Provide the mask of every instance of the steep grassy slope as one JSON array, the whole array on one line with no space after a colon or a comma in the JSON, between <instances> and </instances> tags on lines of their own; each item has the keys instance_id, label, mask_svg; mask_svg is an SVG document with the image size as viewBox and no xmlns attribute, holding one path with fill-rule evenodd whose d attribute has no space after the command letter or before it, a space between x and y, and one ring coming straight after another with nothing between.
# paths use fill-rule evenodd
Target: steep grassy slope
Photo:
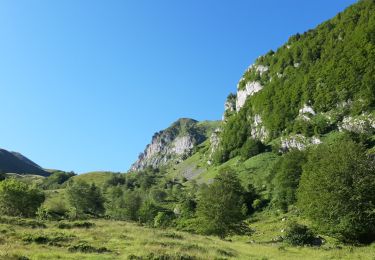
<instances>
[{"instance_id":1,"label":"steep grassy slope","mask_svg":"<svg viewBox=\"0 0 375 260\"><path fill-rule=\"evenodd\" d=\"M252 157L245 161L238 156L220 165L208 165L206 156L200 152L197 152L186 160L175 166L167 170L169 178L185 178L189 180L194 180L200 183L210 183L222 168L229 167L235 170L238 174L244 187L251 184L266 198L269 198L269 194L271 189L272 173L272 167L279 157L279 156L274 153L269 152L260 154L256 156Z\"/></svg>"},{"instance_id":2,"label":"steep grassy slope","mask_svg":"<svg viewBox=\"0 0 375 260\"><path fill-rule=\"evenodd\" d=\"M91 172L78 175L77 175L71 178L74 180L78 180L86 182L91 184L92 183L93 183L101 188L106 182L107 181L112 178L113 174L116 174L112 172L102 172L98 171L100 172Z\"/></svg>"}]
</instances>

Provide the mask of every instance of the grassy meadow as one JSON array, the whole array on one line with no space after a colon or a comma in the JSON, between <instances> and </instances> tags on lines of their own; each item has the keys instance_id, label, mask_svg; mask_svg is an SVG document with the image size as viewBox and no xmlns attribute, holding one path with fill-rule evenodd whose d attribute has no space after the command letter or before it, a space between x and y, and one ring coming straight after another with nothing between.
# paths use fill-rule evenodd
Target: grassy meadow
<instances>
[{"instance_id":1,"label":"grassy meadow","mask_svg":"<svg viewBox=\"0 0 375 260\"><path fill-rule=\"evenodd\" d=\"M359 247L341 245L330 239L321 247L291 247L281 242L275 242L275 237L282 234L284 216L279 216L257 221L251 224L255 232L250 236L238 236L230 237L225 240L210 236L204 236L181 232L171 229L157 229L145 227L135 223L107 220L96 220L69 222L46 221L41 222L31 219L25 219L4 217L0 217L0 259L134 259L375 259L375 245Z\"/></svg>"}]
</instances>

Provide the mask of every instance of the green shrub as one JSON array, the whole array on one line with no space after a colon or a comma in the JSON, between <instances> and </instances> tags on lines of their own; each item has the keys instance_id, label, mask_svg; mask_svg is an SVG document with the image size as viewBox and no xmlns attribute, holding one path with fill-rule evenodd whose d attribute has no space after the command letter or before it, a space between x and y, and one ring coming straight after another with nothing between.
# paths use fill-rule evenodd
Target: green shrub
<instances>
[{"instance_id":1,"label":"green shrub","mask_svg":"<svg viewBox=\"0 0 375 260\"><path fill-rule=\"evenodd\" d=\"M160 209L150 200L145 200L139 210L139 220L143 223L144 223L148 224L152 226L154 224L154 220L158 213Z\"/></svg>"},{"instance_id":2,"label":"green shrub","mask_svg":"<svg viewBox=\"0 0 375 260\"><path fill-rule=\"evenodd\" d=\"M252 203L252 207L254 210L255 211L259 211L263 209L267 204L270 201L263 199L255 199Z\"/></svg>"},{"instance_id":3,"label":"green shrub","mask_svg":"<svg viewBox=\"0 0 375 260\"><path fill-rule=\"evenodd\" d=\"M67 205L66 201L61 198L54 198L50 199L40 207L38 209L36 213L37 218L41 220L60 220L64 219L69 218L70 210Z\"/></svg>"},{"instance_id":4,"label":"green shrub","mask_svg":"<svg viewBox=\"0 0 375 260\"><path fill-rule=\"evenodd\" d=\"M306 153L298 150L293 150L283 155L275 165L273 171L275 172L275 176L272 182L274 187L273 192L273 203L279 208L287 212L288 206L296 203L296 191L298 187L301 174L302 174L302 167L306 161Z\"/></svg>"},{"instance_id":5,"label":"green shrub","mask_svg":"<svg viewBox=\"0 0 375 260\"><path fill-rule=\"evenodd\" d=\"M106 204L105 202L106 216L107 216L113 219L137 221L139 218L139 210L142 204L142 199L138 192L134 191L126 190L126 192L123 188L119 187L113 187L108 189L106 195Z\"/></svg>"},{"instance_id":6,"label":"green shrub","mask_svg":"<svg viewBox=\"0 0 375 260\"><path fill-rule=\"evenodd\" d=\"M62 233L27 233L22 235L22 241L29 243L44 244L53 245L57 245L61 242L67 242L73 239L74 237L73 235L69 235Z\"/></svg>"},{"instance_id":7,"label":"green shrub","mask_svg":"<svg viewBox=\"0 0 375 260\"><path fill-rule=\"evenodd\" d=\"M126 176L122 174L113 174L111 178L110 179L106 181L105 186L113 186L113 187L117 186L121 186L126 184Z\"/></svg>"},{"instance_id":8,"label":"green shrub","mask_svg":"<svg viewBox=\"0 0 375 260\"><path fill-rule=\"evenodd\" d=\"M41 219L54 220L59 220L69 218L69 215L71 210L67 200L65 196L64 192L59 192L57 193L53 193L53 195L49 196L48 196L46 200L38 211L38 215Z\"/></svg>"},{"instance_id":9,"label":"green shrub","mask_svg":"<svg viewBox=\"0 0 375 260\"><path fill-rule=\"evenodd\" d=\"M252 138L248 138L246 142L243 145L240 150L240 154L242 158L242 159L246 160L262 152L264 152L265 148L263 144L259 141Z\"/></svg>"},{"instance_id":10,"label":"green shrub","mask_svg":"<svg viewBox=\"0 0 375 260\"><path fill-rule=\"evenodd\" d=\"M6 258L3 259L10 260L29 260L31 259L26 256L18 254L11 254L13 255L6 254Z\"/></svg>"},{"instance_id":11,"label":"green shrub","mask_svg":"<svg viewBox=\"0 0 375 260\"><path fill-rule=\"evenodd\" d=\"M67 181L72 177L76 175L74 172L70 172L56 171L51 174L51 175L44 179L41 185L43 189L57 189L62 188Z\"/></svg>"},{"instance_id":12,"label":"green shrub","mask_svg":"<svg viewBox=\"0 0 375 260\"><path fill-rule=\"evenodd\" d=\"M69 184L66 190L67 199L70 205L75 208L75 211L78 217L85 217L86 215L93 216L101 216L104 212L104 198L102 194L100 189L94 184L89 184L83 181L76 181Z\"/></svg>"},{"instance_id":13,"label":"green shrub","mask_svg":"<svg viewBox=\"0 0 375 260\"><path fill-rule=\"evenodd\" d=\"M233 232L237 232L241 223L245 216L243 212L244 203L243 198L245 191L241 185L237 175L229 168L223 168L215 178L213 183L206 188L202 190L199 199L197 209L197 231L206 234L219 235L217 236L224 237Z\"/></svg>"},{"instance_id":14,"label":"green shrub","mask_svg":"<svg viewBox=\"0 0 375 260\"><path fill-rule=\"evenodd\" d=\"M294 246L313 245L313 244L315 240L315 236L314 234L307 226L299 224L295 222L292 222L288 227L286 231L286 235L285 236L284 241Z\"/></svg>"},{"instance_id":15,"label":"green shrub","mask_svg":"<svg viewBox=\"0 0 375 260\"><path fill-rule=\"evenodd\" d=\"M247 121L247 114L245 110L242 110L234 116L229 117L221 134L220 145L219 149L217 149L213 155L213 160L217 163L221 163L226 161L240 154L240 149L248 139L250 135L251 130L250 125Z\"/></svg>"},{"instance_id":16,"label":"green shrub","mask_svg":"<svg viewBox=\"0 0 375 260\"><path fill-rule=\"evenodd\" d=\"M154 227L162 228L166 228L166 227L170 226L175 217L173 212L168 212L162 211L164 212L158 212L154 219Z\"/></svg>"},{"instance_id":17,"label":"green shrub","mask_svg":"<svg viewBox=\"0 0 375 260\"><path fill-rule=\"evenodd\" d=\"M13 178L8 178L0 183L0 213L11 216L15 216L30 217L35 216L36 211L45 199L44 193L40 190L36 188L17 180Z\"/></svg>"},{"instance_id":18,"label":"green shrub","mask_svg":"<svg viewBox=\"0 0 375 260\"><path fill-rule=\"evenodd\" d=\"M91 222L84 221L80 221L78 222L59 222L57 226L60 229L67 229L80 228L84 228L86 229L90 228L95 227L95 224Z\"/></svg>"},{"instance_id":19,"label":"green shrub","mask_svg":"<svg viewBox=\"0 0 375 260\"><path fill-rule=\"evenodd\" d=\"M149 254L142 256L132 255L128 256L128 260L194 260L198 259L196 257L180 253L169 254L165 253L164 254L162 253L157 254L155 253L149 253Z\"/></svg>"},{"instance_id":20,"label":"green shrub","mask_svg":"<svg viewBox=\"0 0 375 260\"><path fill-rule=\"evenodd\" d=\"M49 215L49 213L47 209L45 207L41 206L42 207L39 207L36 213L36 215L37 219L42 220L54 219L53 218L53 217Z\"/></svg>"},{"instance_id":21,"label":"green shrub","mask_svg":"<svg viewBox=\"0 0 375 260\"><path fill-rule=\"evenodd\" d=\"M31 228L46 228L47 226L42 222L35 220L31 219L27 219L10 217L1 217L0 215L0 223L19 226Z\"/></svg>"},{"instance_id":22,"label":"green shrub","mask_svg":"<svg viewBox=\"0 0 375 260\"><path fill-rule=\"evenodd\" d=\"M176 219L174 224L175 224L177 230L193 233L197 232L197 219L193 217L185 218L186 217L181 217Z\"/></svg>"},{"instance_id":23,"label":"green shrub","mask_svg":"<svg viewBox=\"0 0 375 260\"><path fill-rule=\"evenodd\" d=\"M193 217L195 213L197 205L195 195L190 194L192 193L185 192L179 199L179 204L176 205L175 209L177 210L178 214L179 217L188 218Z\"/></svg>"},{"instance_id":24,"label":"green shrub","mask_svg":"<svg viewBox=\"0 0 375 260\"><path fill-rule=\"evenodd\" d=\"M375 240L375 206L374 202L375 194L375 166L374 161L367 156L365 148L361 145L349 140L343 139L331 144L322 144L309 153L307 162L303 168L303 172L298 190L298 206L306 217L310 218L314 222L321 232L330 234L344 241L355 241L367 243Z\"/></svg>"},{"instance_id":25,"label":"green shrub","mask_svg":"<svg viewBox=\"0 0 375 260\"><path fill-rule=\"evenodd\" d=\"M155 203L159 203L163 202L166 198L167 197L167 193L166 192L162 190L157 188L153 188L152 190L151 188L150 195L152 199Z\"/></svg>"},{"instance_id":26,"label":"green shrub","mask_svg":"<svg viewBox=\"0 0 375 260\"><path fill-rule=\"evenodd\" d=\"M183 236L174 232L170 232L166 233L163 233L159 236L167 238L176 239L182 240L183 238Z\"/></svg>"},{"instance_id":27,"label":"green shrub","mask_svg":"<svg viewBox=\"0 0 375 260\"><path fill-rule=\"evenodd\" d=\"M237 255L236 252L231 249L217 249L217 253L221 255L221 256L228 257L235 257Z\"/></svg>"},{"instance_id":28,"label":"green shrub","mask_svg":"<svg viewBox=\"0 0 375 260\"><path fill-rule=\"evenodd\" d=\"M105 247L100 247L98 248L90 245L86 242L80 242L79 244L73 245L68 248L69 252L74 252L91 253L107 253L111 252L110 250Z\"/></svg>"}]
</instances>

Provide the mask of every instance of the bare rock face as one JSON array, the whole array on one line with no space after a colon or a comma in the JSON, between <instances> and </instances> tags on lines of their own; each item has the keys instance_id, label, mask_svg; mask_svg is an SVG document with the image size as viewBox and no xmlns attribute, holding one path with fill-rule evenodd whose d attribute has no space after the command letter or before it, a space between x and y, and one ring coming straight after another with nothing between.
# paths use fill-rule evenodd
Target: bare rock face
<instances>
[{"instance_id":1,"label":"bare rock face","mask_svg":"<svg viewBox=\"0 0 375 260\"><path fill-rule=\"evenodd\" d=\"M262 75L268 71L269 69L269 67L268 66L260 65L255 65L253 66L257 72L261 75Z\"/></svg>"},{"instance_id":2,"label":"bare rock face","mask_svg":"<svg viewBox=\"0 0 375 260\"><path fill-rule=\"evenodd\" d=\"M262 115L256 114L253 118L253 122L251 126L251 134L252 138L260 140L263 142L266 141L269 136L269 134L263 123L261 116Z\"/></svg>"},{"instance_id":3,"label":"bare rock face","mask_svg":"<svg viewBox=\"0 0 375 260\"><path fill-rule=\"evenodd\" d=\"M304 150L308 143L308 142L305 136L301 135L295 135L287 138L282 138L281 143L281 150L283 151L287 151L291 149L293 149Z\"/></svg>"},{"instance_id":4,"label":"bare rock face","mask_svg":"<svg viewBox=\"0 0 375 260\"><path fill-rule=\"evenodd\" d=\"M247 83L244 90L238 90L237 94L236 107L236 111L239 111L244 105L248 97L252 96L253 95L263 89L263 86L259 83L261 82L253 81Z\"/></svg>"},{"instance_id":5,"label":"bare rock face","mask_svg":"<svg viewBox=\"0 0 375 260\"><path fill-rule=\"evenodd\" d=\"M304 105L299 111L300 114L309 114L314 115L316 114L313 108L312 107L305 104Z\"/></svg>"},{"instance_id":6,"label":"bare rock face","mask_svg":"<svg viewBox=\"0 0 375 260\"><path fill-rule=\"evenodd\" d=\"M341 131L345 130L350 132L361 133L375 133L375 115L373 114L367 114L363 114L355 117L349 116L344 117L340 125L339 126L339 130Z\"/></svg>"},{"instance_id":7,"label":"bare rock face","mask_svg":"<svg viewBox=\"0 0 375 260\"><path fill-rule=\"evenodd\" d=\"M131 171L138 171L150 167L156 168L165 165L178 162L184 159L191 154L195 146L205 141L209 136L212 131L211 126L218 122L205 122L201 123L192 119L182 118L175 122L168 128L162 131L155 133L150 144L146 146L146 148L144 152L140 154L138 159L131 167Z\"/></svg>"},{"instance_id":8,"label":"bare rock face","mask_svg":"<svg viewBox=\"0 0 375 260\"><path fill-rule=\"evenodd\" d=\"M194 146L194 140L192 136L186 135L188 136L184 136L178 137L173 141L173 144L172 153L174 153L177 155L182 155L189 152Z\"/></svg>"},{"instance_id":9,"label":"bare rock face","mask_svg":"<svg viewBox=\"0 0 375 260\"><path fill-rule=\"evenodd\" d=\"M256 93L263 89L263 87L259 81L248 81L243 89L240 89L238 84L237 88L236 109L237 112L243 107L248 97L250 97ZM254 72L261 76L269 71L269 67L264 65L258 64L252 64L247 70L247 72L253 71ZM245 80L247 80L245 78L241 78L240 83Z\"/></svg>"},{"instance_id":10,"label":"bare rock face","mask_svg":"<svg viewBox=\"0 0 375 260\"><path fill-rule=\"evenodd\" d=\"M304 150L305 149L309 146L313 145L317 145L321 143L321 140L317 137L313 137L309 138L304 136L300 134L295 134L297 135L292 135L287 137L281 138L281 147L280 151L282 152L286 152L292 149Z\"/></svg>"},{"instance_id":11,"label":"bare rock face","mask_svg":"<svg viewBox=\"0 0 375 260\"><path fill-rule=\"evenodd\" d=\"M305 121L309 121L311 120L311 116L315 116L316 114L316 113L312 107L305 104L304 105L299 111L299 118L300 118Z\"/></svg>"},{"instance_id":12,"label":"bare rock face","mask_svg":"<svg viewBox=\"0 0 375 260\"><path fill-rule=\"evenodd\" d=\"M210 151L209 156L210 160L207 162L210 166L212 162L211 163L212 156L219 146L220 144L220 136L221 130L220 128L216 128L212 133L210 137Z\"/></svg>"}]
</instances>

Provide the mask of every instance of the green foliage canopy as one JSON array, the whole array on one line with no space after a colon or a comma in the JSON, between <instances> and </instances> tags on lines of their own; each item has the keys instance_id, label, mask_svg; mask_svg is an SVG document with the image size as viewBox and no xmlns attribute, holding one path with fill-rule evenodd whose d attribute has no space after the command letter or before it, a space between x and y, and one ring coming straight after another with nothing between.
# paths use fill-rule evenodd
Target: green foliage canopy
<instances>
[{"instance_id":1,"label":"green foliage canopy","mask_svg":"<svg viewBox=\"0 0 375 260\"><path fill-rule=\"evenodd\" d=\"M321 24L315 29L291 37L287 43L275 52L270 52L256 60L255 65L268 66L268 71L261 73L253 67L245 72L239 84L239 89L243 89L248 82L257 81L262 84L263 89L247 99L245 105L236 113L232 113L226 118L220 138L220 146L214 156L216 162L221 163L239 155L241 149L251 135L255 115L261 116L263 126L268 130L268 142L285 134L298 133L308 136L316 134L324 134L333 130L336 126L327 121L321 114L336 109L338 105L350 101L351 105L345 115L358 115L365 111L372 111L375 107L375 2L371 0L363 0L347 9L332 19ZM311 106L318 115L310 120L298 120L299 111L305 104Z\"/></svg>"},{"instance_id":2,"label":"green foliage canopy","mask_svg":"<svg viewBox=\"0 0 375 260\"><path fill-rule=\"evenodd\" d=\"M307 162L303 168L303 172L298 190L298 205L302 212L316 224L322 232L326 232L335 235L341 239L351 241L369 242L375 239L375 166L374 161L369 159L363 146L352 141L343 139L330 145L326 144L320 145L309 153Z\"/></svg>"},{"instance_id":3,"label":"green foliage canopy","mask_svg":"<svg viewBox=\"0 0 375 260\"><path fill-rule=\"evenodd\" d=\"M85 215L98 216L104 214L104 198L100 189L94 184L89 184L83 181L75 181L70 183L66 189L66 194L69 204L76 210L78 218Z\"/></svg>"},{"instance_id":4,"label":"green foliage canopy","mask_svg":"<svg viewBox=\"0 0 375 260\"><path fill-rule=\"evenodd\" d=\"M274 189L273 190L273 201L277 207L282 209L286 211L289 205L291 205L296 202L296 191L298 187L301 174L302 174L302 167L306 161L306 153L295 149L283 155L275 165L274 169L275 175L273 182Z\"/></svg>"},{"instance_id":5,"label":"green foliage canopy","mask_svg":"<svg viewBox=\"0 0 375 260\"><path fill-rule=\"evenodd\" d=\"M137 191L125 190L119 186L115 186L117 187L112 187L107 190L106 197L107 199L105 205L106 211L106 215L114 219L125 220L137 221L139 218L139 210L142 204L142 198Z\"/></svg>"},{"instance_id":6,"label":"green foliage canopy","mask_svg":"<svg viewBox=\"0 0 375 260\"><path fill-rule=\"evenodd\" d=\"M0 183L0 212L3 214L13 216L31 217L34 216L38 208L43 202L45 200L45 196L43 192L37 188L17 180L13 178L8 178L1 182Z\"/></svg>"},{"instance_id":7,"label":"green foliage canopy","mask_svg":"<svg viewBox=\"0 0 375 260\"><path fill-rule=\"evenodd\" d=\"M197 207L197 216L198 230L203 233L217 235L224 238L227 235L238 230L245 215L243 210L245 206L243 199L244 190L236 174L229 168L224 168L214 180L214 182L206 188L202 190L200 196Z\"/></svg>"}]
</instances>

